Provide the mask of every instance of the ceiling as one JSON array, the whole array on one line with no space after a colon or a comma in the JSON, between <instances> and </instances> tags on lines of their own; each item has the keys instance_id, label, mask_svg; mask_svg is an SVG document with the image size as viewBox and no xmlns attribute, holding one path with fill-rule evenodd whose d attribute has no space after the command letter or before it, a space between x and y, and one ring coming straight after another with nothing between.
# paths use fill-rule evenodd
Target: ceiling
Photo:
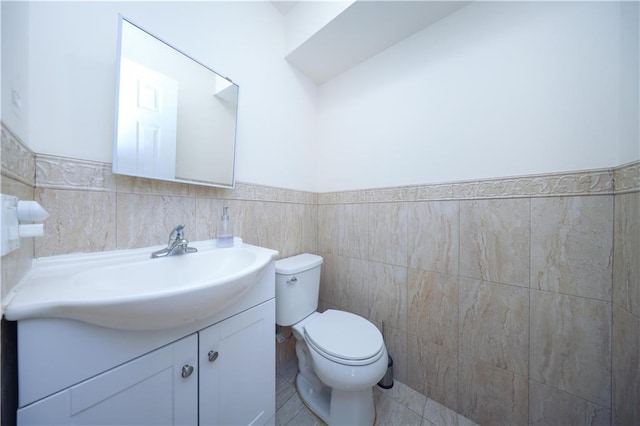
<instances>
[{"instance_id":1,"label":"ceiling","mask_svg":"<svg viewBox=\"0 0 640 426\"><path fill-rule=\"evenodd\" d=\"M291 10L300 2L298 1L272 1L271 3L274 5L283 16L286 16L290 10Z\"/></svg>"}]
</instances>

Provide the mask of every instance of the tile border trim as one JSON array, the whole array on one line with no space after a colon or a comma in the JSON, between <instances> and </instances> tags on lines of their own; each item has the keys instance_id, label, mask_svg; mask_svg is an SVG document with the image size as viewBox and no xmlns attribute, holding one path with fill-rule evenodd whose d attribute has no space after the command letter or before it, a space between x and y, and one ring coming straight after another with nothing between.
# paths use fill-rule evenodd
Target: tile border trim
<instances>
[{"instance_id":1,"label":"tile border trim","mask_svg":"<svg viewBox=\"0 0 640 426\"><path fill-rule=\"evenodd\" d=\"M630 163L620 166L614 169L614 189L616 194L620 194L640 191L640 161Z\"/></svg>"},{"instance_id":2,"label":"tile border trim","mask_svg":"<svg viewBox=\"0 0 640 426\"><path fill-rule=\"evenodd\" d=\"M240 182L236 182L235 189L229 189L210 187L112 174L112 164L41 154L35 154L35 161L36 187L45 189L110 192L206 198L278 202L304 204L317 204L317 193Z\"/></svg>"},{"instance_id":3,"label":"tile border trim","mask_svg":"<svg viewBox=\"0 0 640 426\"><path fill-rule=\"evenodd\" d=\"M40 188L109 191L143 193L225 199L314 204L372 203L381 202L455 200L595 195L607 195L640 191L640 161L635 162L612 169L600 169L575 172L544 174L425 185L420 185L321 193L315 193L242 182L237 182L234 189L216 188L112 175L110 164L45 155L36 154L36 184Z\"/></svg>"},{"instance_id":4,"label":"tile border trim","mask_svg":"<svg viewBox=\"0 0 640 426\"><path fill-rule=\"evenodd\" d=\"M109 164L42 154L36 154L36 186L39 188L100 191L115 192L116 188L115 177L111 172L111 168Z\"/></svg>"},{"instance_id":5,"label":"tile border trim","mask_svg":"<svg viewBox=\"0 0 640 426\"><path fill-rule=\"evenodd\" d=\"M31 187L35 187L35 155L11 129L2 122L1 127L1 174Z\"/></svg>"},{"instance_id":6,"label":"tile border trim","mask_svg":"<svg viewBox=\"0 0 640 426\"><path fill-rule=\"evenodd\" d=\"M318 195L318 204L374 203L378 202L462 200L547 197L601 195L612 195L640 191L640 160L615 168L531 175L446 183L359 190L322 193Z\"/></svg>"},{"instance_id":7,"label":"tile border trim","mask_svg":"<svg viewBox=\"0 0 640 426\"><path fill-rule=\"evenodd\" d=\"M521 176L431 184L320 193L316 193L242 182L237 182L234 189L216 188L115 175L111 171L111 164L42 154L33 154L3 123L2 128L2 174L37 188L90 191L97 191L185 196L204 198L310 204L374 203L408 201L434 201L598 195L620 194L640 191L640 160L614 168ZM34 181L28 179L32 174Z\"/></svg>"}]
</instances>

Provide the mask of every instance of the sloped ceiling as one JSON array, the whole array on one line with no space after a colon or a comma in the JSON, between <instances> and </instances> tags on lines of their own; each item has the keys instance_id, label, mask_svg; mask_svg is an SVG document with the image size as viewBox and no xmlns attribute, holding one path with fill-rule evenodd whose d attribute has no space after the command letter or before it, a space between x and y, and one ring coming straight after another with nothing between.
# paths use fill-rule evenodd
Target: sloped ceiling
<instances>
[{"instance_id":1,"label":"sloped ceiling","mask_svg":"<svg viewBox=\"0 0 640 426\"><path fill-rule=\"evenodd\" d=\"M470 1L374 1L358 0L314 33L298 46L286 55L287 60L313 80L316 84L320 85L361 62L400 41L425 28L470 3ZM273 5L286 15L301 2L283 2L273 1Z\"/></svg>"}]
</instances>

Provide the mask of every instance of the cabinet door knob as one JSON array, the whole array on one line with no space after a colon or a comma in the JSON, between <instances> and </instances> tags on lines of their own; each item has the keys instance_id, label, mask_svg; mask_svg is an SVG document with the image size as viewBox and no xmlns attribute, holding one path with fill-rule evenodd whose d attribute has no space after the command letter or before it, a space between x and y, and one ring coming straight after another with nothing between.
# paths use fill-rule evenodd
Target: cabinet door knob
<instances>
[{"instance_id":1,"label":"cabinet door knob","mask_svg":"<svg viewBox=\"0 0 640 426\"><path fill-rule=\"evenodd\" d=\"M193 372L194 371L194 367L190 365L184 365L182 368L181 372L181 376L184 378L186 378L190 376Z\"/></svg>"},{"instance_id":2,"label":"cabinet door knob","mask_svg":"<svg viewBox=\"0 0 640 426\"><path fill-rule=\"evenodd\" d=\"M208 352L208 358L209 362L214 362L218 357L219 355L220 354L216 351L213 350Z\"/></svg>"}]
</instances>

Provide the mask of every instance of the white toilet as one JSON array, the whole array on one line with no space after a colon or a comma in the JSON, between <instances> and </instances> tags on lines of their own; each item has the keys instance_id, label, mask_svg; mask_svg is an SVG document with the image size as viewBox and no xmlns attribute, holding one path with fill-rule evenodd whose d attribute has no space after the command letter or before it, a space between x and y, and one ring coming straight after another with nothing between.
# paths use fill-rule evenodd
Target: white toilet
<instances>
[{"instance_id":1,"label":"white toilet","mask_svg":"<svg viewBox=\"0 0 640 426\"><path fill-rule=\"evenodd\" d=\"M291 326L296 340L296 354L298 359L299 373L296 380L299 396L314 413L329 425L372 425L376 419L373 395L373 387L386 373L388 358L382 334L371 322L355 314L337 310L328 310L323 313L316 312L318 304L322 257L310 254L296 256L276 261L276 323L282 326Z\"/></svg>"}]
</instances>

